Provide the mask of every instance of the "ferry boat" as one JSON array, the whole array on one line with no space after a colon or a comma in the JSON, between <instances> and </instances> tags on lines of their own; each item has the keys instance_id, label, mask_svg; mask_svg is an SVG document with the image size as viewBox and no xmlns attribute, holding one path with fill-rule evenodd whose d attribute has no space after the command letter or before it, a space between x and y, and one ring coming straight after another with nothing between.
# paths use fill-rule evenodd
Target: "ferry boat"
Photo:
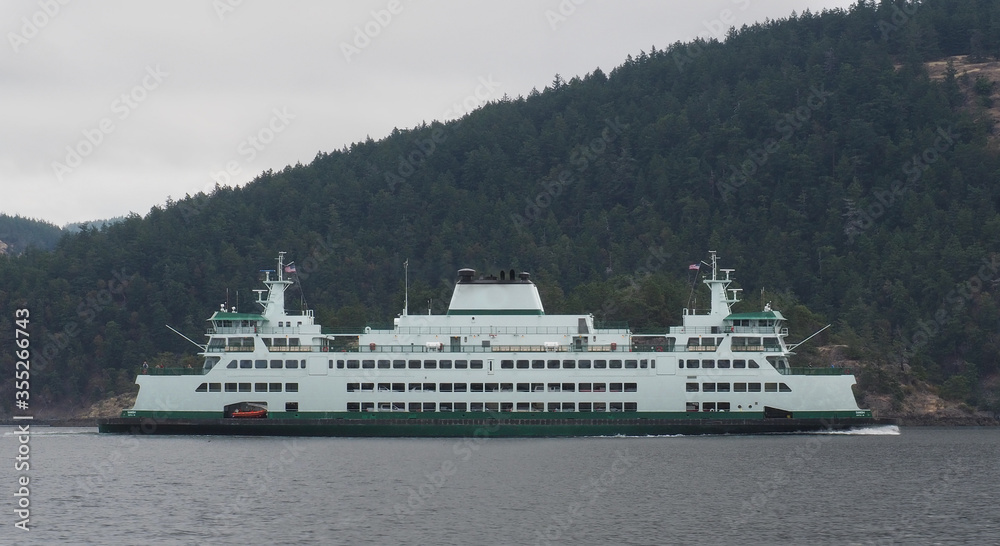
<instances>
[{"instance_id":1,"label":"ferry boat","mask_svg":"<svg viewBox=\"0 0 1000 546\"><path fill-rule=\"evenodd\" d=\"M154 368L137 375L138 394L133 408L99 422L99 431L115 433L358 436L500 437L749 433L811 431L891 424L858 407L852 388L856 377L842 368L795 368L788 362L795 346L786 343L785 316L767 306L759 312L733 313L740 289L730 289L732 269L720 269L715 251L703 279L712 301L709 310L684 309L682 325L637 333L622 325L602 325L591 315L548 315L529 273L504 272L478 277L473 269L460 269L446 315L411 315L404 309L389 328L323 329L310 309L294 313L285 309L285 293L295 278L280 252L276 270L264 270L264 289L256 291L260 313L241 313L222 308L210 316L202 368Z\"/></svg>"}]
</instances>

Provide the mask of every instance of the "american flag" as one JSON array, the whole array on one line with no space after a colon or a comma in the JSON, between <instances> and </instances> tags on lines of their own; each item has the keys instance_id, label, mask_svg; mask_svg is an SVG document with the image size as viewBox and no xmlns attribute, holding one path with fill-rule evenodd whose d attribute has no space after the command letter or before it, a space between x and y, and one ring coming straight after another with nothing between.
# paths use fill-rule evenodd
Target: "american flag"
<instances>
[{"instance_id":1,"label":"american flag","mask_svg":"<svg viewBox=\"0 0 1000 546\"><path fill-rule=\"evenodd\" d=\"M689 266L689 270L700 270L700 264L692 264L690 265Z\"/></svg>"},{"instance_id":2,"label":"american flag","mask_svg":"<svg viewBox=\"0 0 1000 546\"><path fill-rule=\"evenodd\" d=\"M296 264L292 263L287 265L284 268L284 272L289 273L295 273L296 271L295 265Z\"/></svg>"}]
</instances>

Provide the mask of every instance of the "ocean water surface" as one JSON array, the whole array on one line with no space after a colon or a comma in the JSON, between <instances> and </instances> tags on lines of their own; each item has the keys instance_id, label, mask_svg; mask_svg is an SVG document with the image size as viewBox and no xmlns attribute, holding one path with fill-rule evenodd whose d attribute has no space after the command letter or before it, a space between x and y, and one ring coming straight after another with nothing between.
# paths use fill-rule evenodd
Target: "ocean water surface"
<instances>
[{"instance_id":1,"label":"ocean water surface","mask_svg":"<svg viewBox=\"0 0 1000 546\"><path fill-rule=\"evenodd\" d=\"M0 544L780 544L1000 544L1000 430L992 428L881 428L849 433L752 436L574 438L568 439L377 439L221 437L138 437L96 434L96 429L32 427L29 472L14 470L18 440L11 427L3 427L0 443L6 498ZM17 478L30 477L30 532L15 528Z\"/></svg>"}]
</instances>

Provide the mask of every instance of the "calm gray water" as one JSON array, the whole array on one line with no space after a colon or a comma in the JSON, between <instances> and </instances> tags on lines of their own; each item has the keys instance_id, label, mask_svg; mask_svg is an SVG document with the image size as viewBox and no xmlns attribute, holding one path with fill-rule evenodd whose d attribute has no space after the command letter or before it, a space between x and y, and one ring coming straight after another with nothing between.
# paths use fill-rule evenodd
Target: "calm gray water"
<instances>
[{"instance_id":1,"label":"calm gray water","mask_svg":"<svg viewBox=\"0 0 1000 546\"><path fill-rule=\"evenodd\" d=\"M5 426L0 444L5 496L0 544L769 544L1000 544L1000 429L886 428L868 434L556 439L396 439L161 437L100 436L92 429L35 428L30 443L30 533L13 528L16 439Z\"/></svg>"}]
</instances>

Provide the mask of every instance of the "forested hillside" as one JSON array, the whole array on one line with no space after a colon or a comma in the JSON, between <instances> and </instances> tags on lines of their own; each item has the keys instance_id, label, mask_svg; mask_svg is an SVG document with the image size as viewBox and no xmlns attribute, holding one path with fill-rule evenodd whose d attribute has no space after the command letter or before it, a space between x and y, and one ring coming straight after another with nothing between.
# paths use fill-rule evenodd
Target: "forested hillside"
<instances>
[{"instance_id":1,"label":"forested hillside","mask_svg":"<svg viewBox=\"0 0 1000 546\"><path fill-rule=\"evenodd\" d=\"M862 378L862 388L893 393L906 378L928 379L950 398L996 410L1000 314L1000 169L992 110L996 82L953 65L933 79L926 64L958 56L976 64L1000 58L1000 2L935 0L917 3L861 1L849 10L807 14L733 30L724 41L665 44L638 53L610 72L555 79L542 91L494 102L455 122L428 124L316 156L312 163L264 173L243 188L218 187L211 195L193 195L98 231L91 229L62 238L55 250L0 257L0 328L11 333L15 307L30 308L33 341L32 396L35 407L63 408L129 389L139 362L195 352L164 323L200 340L205 319L225 300L249 311L259 269L271 267L279 249L297 263L302 291L289 297L314 309L327 326L386 323L403 308L403 261L409 260L411 312L444 311L458 267L532 271L548 312L583 311L640 327L678 323L692 284L688 267L715 249L745 290L744 310L759 308L762 296L793 319L792 342L831 322L821 341L844 343L877 370ZM11 350L0 357L13 370Z\"/></svg>"},{"instance_id":2,"label":"forested hillside","mask_svg":"<svg viewBox=\"0 0 1000 546\"><path fill-rule=\"evenodd\" d=\"M42 249L52 249L63 233L60 228L47 222L16 216L11 216L0 213L0 254L19 254L30 246Z\"/></svg>"}]
</instances>

